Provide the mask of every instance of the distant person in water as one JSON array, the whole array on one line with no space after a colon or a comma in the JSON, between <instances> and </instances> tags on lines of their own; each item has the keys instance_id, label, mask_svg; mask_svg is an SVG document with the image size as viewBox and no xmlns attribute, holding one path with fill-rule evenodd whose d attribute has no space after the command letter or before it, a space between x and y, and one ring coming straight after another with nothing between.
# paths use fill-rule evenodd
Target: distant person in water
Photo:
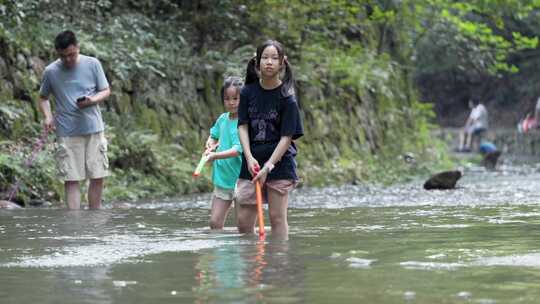
<instances>
[{"instance_id":1,"label":"distant person in water","mask_svg":"<svg viewBox=\"0 0 540 304\"><path fill-rule=\"evenodd\" d=\"M527 113L525 117L519 121L517 125L517 129L519 133L527 133L532 129L538 128L539 126L540 112L540 97L539 97L536 103L534 113Z\"/></svg>"},{"instance_id":2,"label":"distant person in water","mask_svg":"<svg viewBox=\"0 0 540 304\"><path fill-rule=\"evenodd\" d=\"M530 127L533 128L539 128L540 126L540 96L537 100L535 107L534 118L534 120Z\"/></svg>"},{"instance_id":3,"label":"distant person in water","mask_svg":"<svg viewBox=\"0 0 540 304\"><path fill-rule=\"evenodd\" d=\"M482 141L479 147L479 152L482 154L486 154L494 152L498 150L496 146L491 142L486 141Z\"/></svg>"},{"instance_id":4,"label":"distant person in water","mask_svg":"<svg viewBox=\"0 0 540 304\"><path fill-rule=\"evenodd\" d=\"M458 151L463 152L470 152L472 149L473 141L473 137L479 137L480 139L487 130L488 126L488 114L487 110L484 105L474 98L469 101L469 108L471 108L471 111L463 128L460 134L460 141Z\"/></svg>"},{"instance_id":5,"label":"distant person in water","mask_svg":"<svg viewBox=\"0 0 540 304\"><path fill-rule=\"evenodd\" d=\"M483 157L481 164L484 166L488 169L495 169L497 165L500 156L501 156L502 152L491 142L485 141L480 142L479 151L480 153Z\"/></svg>"},{"instance_id":6,"label":"distant person in water","mask_svg":"<svg viewBox=\"0 0 540 304\"><path fill-rule=\"evenodd\" d=\"M535 117L536 115L535 113L534 117L531 113L527 113L527 115L523 119L518 122L517 128L519 133L527 133L532 129L537 128L537 122Z\"/></svg>"}]
</instances>

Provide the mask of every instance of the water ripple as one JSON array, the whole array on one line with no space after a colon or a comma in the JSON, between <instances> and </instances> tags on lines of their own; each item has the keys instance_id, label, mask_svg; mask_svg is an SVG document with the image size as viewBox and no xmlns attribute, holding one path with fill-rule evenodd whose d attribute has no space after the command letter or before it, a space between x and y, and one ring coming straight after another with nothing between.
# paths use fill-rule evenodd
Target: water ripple
<instances>
[{"instance_id":1,"label":"water ripple","mask_svg":"<svg viewBox=\"0 0 540 304\"><path fill-rule=\"evenodd\" d=\"M230 241L214 239L198 240L188 240L184 238L174 238L170 237L156 238L145 238L133 235L114 235L103 238L101 243L82 246L69 247L65 247L51 254L40 256L23 256L18 258L19 261L0 264L0 267L27 267L31 268L48 267L54 267L95 266L135 262L131 259L154 254L169 252L196 251L203 249L214 248L219 246L233 243L238 244L238 240L234 241Z\"/></svg>"}]
</instances>

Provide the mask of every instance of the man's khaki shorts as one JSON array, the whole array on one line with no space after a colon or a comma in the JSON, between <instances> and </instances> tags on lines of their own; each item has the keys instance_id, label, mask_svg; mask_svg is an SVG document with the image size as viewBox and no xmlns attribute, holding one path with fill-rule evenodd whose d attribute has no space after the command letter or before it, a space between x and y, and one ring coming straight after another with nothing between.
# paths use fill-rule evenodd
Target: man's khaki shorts
<instances>
[{"instance_id":1,"label":"man's khaki shorts","mask_svg":"<svg viewBox=\"0 0 540 304\"><path fill-rule=\"evenodd\" d=\"M109 164L107 154L107 141L103 132L85 135L66 137L58 137L55 154L55 158L57 163L58 175L62 181L80 181L88 179L97 179L109 176Z\"/></svg>"},{"instance_id":2,"label":"man's khaki shorts","mask_svg":"<svg viewBox=\"0 0 540 304\"><path fill-rule=\"evenodd\" d=\"M235 199L236 203L241 204L256 204L255 184L249 180L243 179L238 179L235 195ZM267 194L267 190L270 189L282 195L288 194L296 186L296 182L292 180L287 180L283 179L281 180L267 180L262 188L263 199L263 203L268 203Z\"/></svg>"}]
</instances>

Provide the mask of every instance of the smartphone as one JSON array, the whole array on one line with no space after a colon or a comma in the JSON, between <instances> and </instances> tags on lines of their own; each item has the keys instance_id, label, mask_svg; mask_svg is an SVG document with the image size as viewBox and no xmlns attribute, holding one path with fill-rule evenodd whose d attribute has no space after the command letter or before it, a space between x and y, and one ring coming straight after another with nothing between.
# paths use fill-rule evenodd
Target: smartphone
<instances>
[{"instance_id":1,"label":"smartphone","mask_svg":"<svg viewBox=\"0 0 540 304\"><path fill-rule=\"evenodd\" d=\"M77 98L76 102L77 100L77 104L78 103L83 101L86 100L86 96L82 96L82 97Z\"/></svg>"}]
</instances>

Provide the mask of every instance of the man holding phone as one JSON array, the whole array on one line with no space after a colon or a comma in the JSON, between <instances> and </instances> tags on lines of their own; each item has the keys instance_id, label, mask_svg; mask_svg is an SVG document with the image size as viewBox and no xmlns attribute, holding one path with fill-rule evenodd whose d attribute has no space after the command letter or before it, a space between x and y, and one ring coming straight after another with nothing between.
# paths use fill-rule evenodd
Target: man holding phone
<instances>
[{"instance_id":1,"label":"man holding phone","mask_svg":"<svg viewBox=\"0 0 540 304\"><path fill-rule=\"evenodd\" d=\"M79 54L79 45L74 33L70 31L63 31L55 37L55 48L59 59L48 65L44 72L40 92L40 108L44 116L44 126L48 131L55 130L57 137L57 144L55 155L59 177L64 183L66 201L69 209L80 209L80 182L89 179L88 195L89 209L100 209L104 178L109 175L107 153L107 143L104 133L104 125L99 104L110 95L109 85L100 62L95 58ZM53 117L48 97L51 93L54 97L55 105L55 112Z\"/></svg>"}]
</instances>

